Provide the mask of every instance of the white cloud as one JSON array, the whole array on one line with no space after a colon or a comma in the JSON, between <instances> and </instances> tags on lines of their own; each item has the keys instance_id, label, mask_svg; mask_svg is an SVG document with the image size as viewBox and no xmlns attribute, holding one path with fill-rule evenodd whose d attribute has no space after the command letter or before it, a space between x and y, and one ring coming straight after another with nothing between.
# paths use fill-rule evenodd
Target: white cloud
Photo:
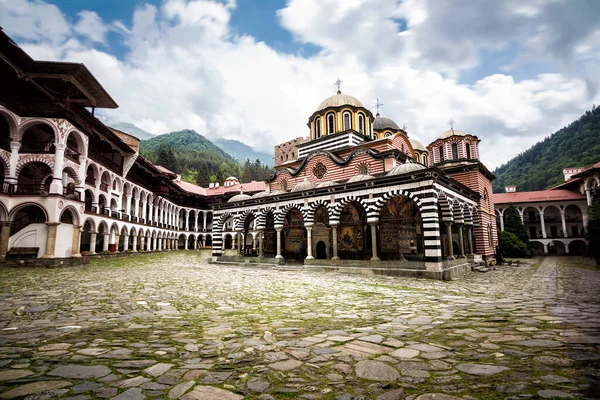
<instances>
[{"instance_id":1,"label":"white cloud","mask_svg":"<svg viewBox=\"0 0 600 400\"><path fill-rule=\"evenodd\" d=\"M333 82L338 75L344 80L343 91L355 96L370 108L378 97L385 103L383 114L408 127L409 134L428 144L448 128L446 123L452 116L459 128L472 132L481 138L482 159L491 169L577 117L598 98L589 88L599 81L596 77L567 70L552 71L519 81L506 74L491 74L470 85L460 84L458 78L464 69L478 65L481 49L503 49L516 41L535 56L545 51L560 55L560 44L534 32L557 21L556 11L547 11L564 3L535 1L524 7L518 2L468 2L468 9L461 8L461 2L438 2L382 0L361 2L344 0L291 0L278 14L281 24L300 41L321 46L324 50L309 57L281 53L250 36L236 36L229 25L235 2L166 0L159 8L146 3L135 10L130 27L119 21L105 23L85 13L99 24L89 32L77 27L84 17L72 27L56 7L42 3L18 1L22 11L12 11L3 24L15 39L28 42L22 46L35 58L84 62L119 104L120 109L101 111L104 118L131 122L155 134L189 127L207 136L238 139L261 150L272 151L273 145L308 133L306 121L319 103L334 92ZM577 64L579 56L594 61L595 24L586 18L585 26L572 35L569 43L575 46L569 56ZM105 42L106 32L112 29L119 32L130 51L122 60L92 47L93 43ZM22 18L28 27L40 22L35 7L47 7L55 16L54 29L44 28L49 37L14 27ZM399 28L405 22L406 30L400 33Z\"/></svg>"},{"instance_id":2,"label":"white cloud","mask_svg":"<svg viewBox=\"0 0 600 400\"><path fill-rule=\"evenodd\" d=\"M105 43L106 39L106 35L109 31L109 27L103 23L103 22L96 12L84 10L78 14L79 19L74 27L74 31L94 42Z\"/></svg>"}]
</instances>

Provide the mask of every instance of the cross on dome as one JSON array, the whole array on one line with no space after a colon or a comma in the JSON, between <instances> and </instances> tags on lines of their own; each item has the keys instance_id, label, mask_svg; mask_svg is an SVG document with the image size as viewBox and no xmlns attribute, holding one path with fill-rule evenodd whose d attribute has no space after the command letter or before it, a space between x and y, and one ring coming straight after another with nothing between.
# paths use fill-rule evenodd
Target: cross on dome
<instances>
[{"instance_id":1,"label":"cross on dome","mask_svg":"<svg viewBox=\"0 0 600 400\"><path fill-rule=\"evenodd\" d=\"M337 85L337 94L341 94L341 85L343 81L338 77L335 83L334 84L336 87Z\"/></svg>"},{"instance_id":2,"label":"cross on dome","mask_svg":"<svg viewBox=\"0 0 600 400\"><path fill-rule=\"evenodd\" d=\"M453 131L453 127L455 123L455 122L451 117L450 120L448 122L449 125L452 131Z\"/></svg>"},{"instance_id":3,"label":"cross on dome","mask_svg":"<svg viewBox=\"0 0 600 400\"><path fill-rule=\"evenodd\" d=\"M380 110L384 103L381 103L379 99L377 97L377 100L375 106L372 108L376 108L376 116L379 117L380 115Z\"/></svg>"}]
</instances>

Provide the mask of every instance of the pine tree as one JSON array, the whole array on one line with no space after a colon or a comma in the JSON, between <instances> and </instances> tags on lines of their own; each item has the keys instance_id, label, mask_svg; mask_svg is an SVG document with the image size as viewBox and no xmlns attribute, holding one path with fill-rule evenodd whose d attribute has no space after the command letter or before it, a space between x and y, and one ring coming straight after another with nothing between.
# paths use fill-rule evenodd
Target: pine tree
<instances>
[{"instance_id":1,"label":"pine tree","mask_svg":"<svg viewBox=\"0 0 600 400\"><path fill-rule=\"evenodd\" d=\"M210 172L208 166L206 162L201 162L198 168L196 178L197 184L201 186L206 187L210 181Z\"/></svg>"},{"instance_id":2,"label":"pine tree","mask_svg":"<svg viewBox=\"0 0 600 400\"><path fill-rule=\"evenodd\" d=\"M508 208L504 212L503 216L504 222L504 230L513 234L525 244L529 245L529 237L526 228L521 219L520 215L518 211L514 205L510 204Z\"/></svg>"},{"instance_id":3,"label":"pine tree","mask_svg":"<svg viewBox=\"0 0 600 400\"><path fill-rule=\"evenodd\" d=\"M178 172L174 153L171 147L168 143L162 143L158 149L158 155L156 163L161 166L173 172Z\"/></svg>"}]
</instances>

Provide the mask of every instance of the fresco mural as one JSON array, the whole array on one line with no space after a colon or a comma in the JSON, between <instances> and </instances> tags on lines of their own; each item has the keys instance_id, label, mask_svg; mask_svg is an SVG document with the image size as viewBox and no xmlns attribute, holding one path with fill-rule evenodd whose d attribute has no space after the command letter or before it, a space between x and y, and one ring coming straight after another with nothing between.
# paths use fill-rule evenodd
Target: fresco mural
<instances>
[{"instance_id":1,"label":"fresco mural","mask_svg":"<svg viewBox=\"0 0 600 400\"><path fill-rule=\"evenodd\" d=\"M343 208L340 215L340 224L338 228L338 234L337 238L338 246L338 253L340 258L355 259L360 259L364 257L365 241L364 241L366 230L366 215L363 208L353 203L346 203Z\"/></svg>"},{"instance_id":2,"label":"fresco mural","mask_svg":"<svg viewBox=\"0 0 600 400\"><path fill-rule=\"evenodd\" d=\"M423 259L423 242L422 223L419 210L417 204L409 198L402 196L396 196L388 201L381 210L380 217L379 243L380 243L382 259L389 260L419 260Z\"/></svg>"},{"instance_id":3,"label":"fresco mural","mask_svg":"<svg viewBox=\"0 0 600 400\"><path fill-rule=\"evenodd\" d=\"M276 231L274 227L274 216L272 212L269 212L266 216L264 235L263 250L264 256L269 258L275 257L276 253L276 241L277 243Z\"/></svg>"},{"instance_id":4,"label":"fresco mural","mask_svg":"<svg viewBox=\"0 0 600 400\"><path fill-rule=\"evenodd\" d=\"M281 234L282 236L282 254L284 258L289 259L303 260L307 254L306 232L304 226L303 219L300 211L296 209L292 209L287 214L284 221L284 226Z\"/></svg>"}]
</instances>

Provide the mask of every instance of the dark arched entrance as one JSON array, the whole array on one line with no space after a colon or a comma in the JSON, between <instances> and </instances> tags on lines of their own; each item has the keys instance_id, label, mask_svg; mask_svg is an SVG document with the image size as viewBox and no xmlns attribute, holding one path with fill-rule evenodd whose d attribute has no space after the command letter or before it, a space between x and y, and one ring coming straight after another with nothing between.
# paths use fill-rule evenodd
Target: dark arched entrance
<instances>
[{"instance_id":1,"label":"dark arched entrance","mask_svg":"<svg viewBox=\"0 0 600 400\"><path fill-rule=\"evenodd\" d=\"M301 212L297 209L293 208L286 214L281 234L282 240L282 254L285 259L292 260L296 260L300 261L305 259L307 254L306 241L306 232Z\"/></svg>"},{"instance_id":2,"label":"dark arched entrance","mask_svg":"<svg viewBox=\"0 0 600 400\"><path fill-rule=\"evenodd\" d=\"M370 235L366 218L366 213L362 206L358 203L349 202L345 204L340 213L340 223L337 229L337 239L338 255L340 259L371 259Z\"/></svg>"},{"instance_id":3,"label":"dark arched entrance","mask_svg":"<svg viewBox=\"0 0 600 400\"><path fill-rule=\"evenodd\" d=\"M325 259L327 258L326 245L323 241L319 241L316 245L316 259Z\"/></svg>"}]
</instances>

